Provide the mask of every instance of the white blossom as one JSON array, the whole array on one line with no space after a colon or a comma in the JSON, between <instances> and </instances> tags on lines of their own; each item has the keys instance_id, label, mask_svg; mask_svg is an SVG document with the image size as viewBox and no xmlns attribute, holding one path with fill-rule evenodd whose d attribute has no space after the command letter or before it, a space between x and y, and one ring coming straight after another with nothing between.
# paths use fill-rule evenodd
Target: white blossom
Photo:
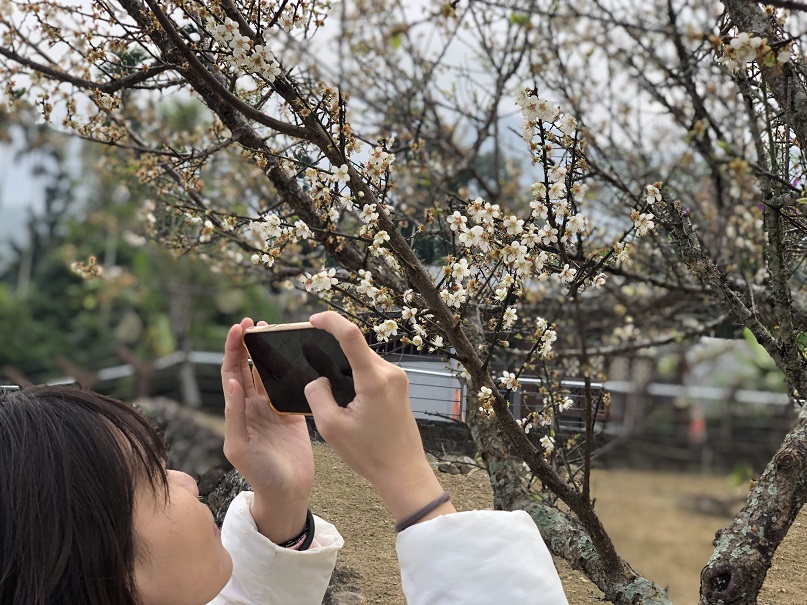
<instances>
[{"instance_id":1,"label":"white blossom","mask_svg":"<svg viewBox=\"0 0 807 605\"><path fill-rule=\"evenodd\" d=\"M552 123L556 120L560 113L560 107L546 100L539 98L530 92L523 92L516 101L522 108L522 115L528 120L540 120L545 122Z\"/></svg>"},{"instance_id":2,"label":"white blossom","mask_svg":"<svg viewBox=\"0 0 807 605\"><path fill-rule=\"evenodd\" d=\"M483 210L485 204L484 200L480 196L469 203L467 207L467 212L469 216L475 219L479 213Z\"/></svg>"},{"instance_id":3,"label":"white blossom","mask_svg":"<svg viewBox=\"0 0 807 605\"><path fill-rule=\"evenodd\" d=\"M646 185L646 200L647 204L652 205L658 201L662 201L662 196L659 189L654 185Z\"/></svg>"},{"instance_id":4,"label":"white blossom","mask_svg":"<svg viewBox=\"0 0 807 605\"><path fill-rule=\"evenodd\" d=\"M552 184L549 189L548 193L551 200L558 200L562 199L566 197L566 187L564 181L559 181Z\"/></svg>"},{"instance_id":5,"label":"white blossom","mask_svg":"<svg viewBox=\"0 0 807 605\"><path fill-rule=\"evenodd\" d=\"M564 197L555 201L553 208L553 213L558 221L562 220L569 212L569 201Z\"/></svg>"},{"instance_id":6,"label":"white blossom","mask_svg":"<svg viewBox=\"0 0 807 605\"><path fill-rule=\"evenodd\" d=\"M374 236L373 245L378 247L382 246L386 242L390 241L390 237L388 233L383 230L379 230Z\"/></svg>"},{"instance_id":7,"label":"white blossom","mask_svg":"<svg viewBox=\"0 0 807 605\"><path fill-rule=\"evenodd\" d=\"M646 213L640 213L634 222L634 228L635 226L637 236L644 236L654 229L655 225L652 214Z\"/></svg>"},{"instance_id":8,"label":"white blossom","mask_svg":"<svg viewBox=\"0 0 807 605\"><path fill-rule=\"evenodd\" d=\"M378 337L381 342L387 342L389 338L397 335L398 324L392 319L388 319L373 328Z\"/></svg>"},{"instance_id":9,"label":"white blossom","mask_svg":"<svg viewBox=\"0 0 807 605\"><path fill-rule=\"evenodd\" d=\"M379 215L376 211L376 204L365 204L362 209L360 213L360 217L363 222L367 224L371 224L378 220Z\"/></svg>"},{"instance_id":10,"label":"white blossom","mask_svg":"<svg viewBox=\"0 0 807 605\"><path fill-rule=\"evenodd\" d=\"M524 220L519 219L515 216L507 216L503 222L503 226L509 235L513 236L521 234L523 231Z\"/></svg>"},{"instance_id":11,"label":"white blossom","mask_svg":"<svg viewBox=\"0 0 807 605\"><path fill-rule=\"evenodd\" d=\"M502 375L500 379L500 385L505 388L509 390L517 390L520 385L515 373L503 371Z\"/></svg>"},{"instance_id":12,"label":"white blossom","mask_svg":"<svg viewBox=\"0 0 807 605\"><path fill-rule=\"evenodd\" d=\"M466 258L462 258L457 262L452 265L451 272L452 277L456 280L460 281L469 276L470 276L471 272Z\"/></svg>"},{"instance_id":13,"label":"white blossom","mask_svg":"<svg viewBox=\"0 0 807 605\"><path fill-rule=\"evenodd\" d=\"M628 245L624 242L618 242L614 245L615 259L620 262L624 262L628 260L629 252Z\"/></svg>"},{"instance_id":14,"label":"white blossom","mask_svg":"<svg viewBox=\"0 0 807 605\"><path fill-rule=\"evenodd\" d=\"M534 428L534 424L527 417L522 419L516 419L516 423L525 431L525 434L529 434L530 430ZM526 462L525 465L526 467Z\"/></svg>"},{"instance_id":15,"label":"white blossom","mask_svg":"<svg viewBox=\"0 0 807 605\"><path fill-rule=\"evenodd\" d=\"M294 223L295 232L296 236L301 239L309 239L313 237L313 234L307 224L303 220L299 220Z\"/></svg>"},{"instance_id":16,"label":"white blossom","mask_svg":"<svg viewBox=\"0 0 807 605\"><path fill-rule=\"evenodd\" d=\"M488 417L493 416L493 411L492 404L493 394L491 389L483 385L478 393L478 396L480 404L479 411Z\"/></svg>"},{"instance_id":17,"label":"white blossom","mask_svg":"<svg viewBox=\"0 0 807 605\"><path fill-rule=\"evenodd\" d=\"M582 232L586 229L587 219L581 213L577 213L570 218L567 224L568 228L573 234Z\"/></svg>"},{"instance_id":18,"label":"white blossom","mask_svg":"<svg viewBox=\"0 0 807 605\"><path fill-rule=\"evenodd\" d=\"M533 196L537 200L545 200L546 196L546 185L542 182L535 182L530 186L530 190Z\"/></svg>"},{"instance_id":19,"label":"white blossom","mask_svg":"<svg viewBox=\"0 0 807 605\"><path fill-rule=\"evenodd\" d=\"M245 58L250 48L251 41L249 37L241 34L237 31L234 31L228 44L232 52L233 56L236 60L241 60Z\"/></svg>"},{"instance_id":20,"label":"white blossom","mask_svg":"<svg viewBox=\"0 0 807 605\"><path fill-rule=\"evenodd\" d=\"M541 445L548 454L550 454L554 451L555 447L555 443L553 438L545 434L540 440Z\"/></svg>"},{"instance_id":21,"label":"white blossom","mask_svg":"<svg viewBox=\"0 0 807 605\"><path fill-rule=\"evenodd\" d=\"M504 261L508 266L512 266L525 258L528 252L526 245L523 245L519 240L515 240L501 249L504 257Z\"/></svg>"},{"instance_id":22,"label":"white blossom","mask_svg":"<svg viewBox=\"0 0 807 605\"><path fill-rule=\"evenodd\" d=\"M568 173L568 169L564 166L553 166L549 171L547 176L551 183L555 183L564 181Z\"/></svg>"},{"instance_id":23,"label":"white blossom","mask_svg":"<svg viewBox=\"0 0 807 605\"><path fill-rule=\"evenodd\" d=\"M452 212L454 213L447 217L447 221L452 231L464 231L468 218L457 211Z\"/></svg>"},{"instance_id":24,"label":"white blossom","mask_svg":"<svg viewBox=\"0 0 807 605\"><path fill-rule=\"evenodd\" d=\"M484 228L480 225L476 225L465 232L460 234L459 238L460 242L464 244L468 248L476 246L480 248L484 251L486 251L490 248Z\"/></svg>"},{"instance_id":25,"label":"white blossom","mask_svg":"<svg viewBox=\"0 0 807 605\"><path fill-rule=\"evenodd\" d=\"M502 326L504 330L510 329L515 323L517 319L517 312L514 306L509 306L505 311L503 315Z\"/></svg>"},{"instance_id":26,"label":"white blossom","mask_svg":"<svg viewBox=\"0 0 807 605\"><path fill-rule=\"evenodd\" d=\"M533 272L534 268L534 264L532 260L523 256L522 258L517 259L513 266L515 269L518 276L523 279L529 277Z\"/></svg>"},{"instance_id":27,"label":"white blossom","mask_svg":"<svg viewBox=\"0 0 807 605\"><path fill-rule=\"evenodd\" d=\"M558 126L563 133L571 137L576 131L578 127L577 121L574 116L568 114L564 114L559 121Z\"/></svg>"},{"instance_id":28,"label":"white blossom","mask_svg":"<svg viewBox=\"0 0 807 605\"><path fill-rule=\"evenodd\" d=\"M478 220L484 224L488 225L492 225L495 219L500 218L500 206L497 204L491 204L488 202L486 202L482 210L479 214Z\"/></svg>"},{"instance_id":29,"label":"white blossom","mask_svg":"<svg viewBox=\"0 0 807 605\"><path fill-rule=\"evenodd\" d=\"M521 241L528 249L528 250L534 247L538 244L540 240L535 229L533 225L530 225L527 231L521 235Z\"/></svg>"},{"instance_id":30,"label":"white blossom","mask_svg":"<svg viewBox=\"0 0 807 605\"><path fill-rule=\"evenodd\" d=\"M212 37L218 42L224 44L228 43L233 37L234 32L238 31L238 26L236 22L230 18L226 18L222 24L218 24L212 19L206 20L207 28Z\"/></svg>"},{"instance_id":31,"label":"white blossom","mask_svg":"<svg viewBox=\"0 0 807 605\"><path fill-rule=\"evenodd\" d=\"M557 243L558 239L558 230L552 227L550 223L545 223L545 225L538 231L538 235L544 245L549 245L553 243Z\"/></svg>"},{"instance_id":32,"label":"white blossom","mask_svg":"<svg viewBox=\"0 0 807 605\"><path fill-rule=\"evenodd\" d=\"M401 311L401 316L403 320L414 320L418 312L418 309L404 306Z\"/></svg>"},{"instance_id":33,"label":"white blossom","mask_svg":"<svg viewBox=\"0 0 807 605\"><path fill-rule=\"evenodd\" d=\"M756 59L760 50L767 47L761 37L753 36L747 32L739 32L724 49L724 55L717 60L729 69L733 71L737 71Z\"/></svg>"},{"instance_id":34,"label":"white blossom","mask_svg":"<svg viewBox=\"0 0 807 605\"><path fill-rule=\"evenodd\" d=\"M199 239L199 243L206 243L211 241L212 235L214 231L214 226L211 220L204 220L203 227Z\"/></svg>"},{"instance_id":35,"label":"white blossom","mask_svg":"<svg viewBox=\"0 0 807 605\"><path fill-rule=\"evenodd\" d=\"M576 269L571 267L569 264L565 264L563 268L559 274L561 281L565 283L570 283L574 281L577 271Z\"/></svg>"},{"instance_id":36,"label":"white blossom","mask_svg":"<svg viewBox=\"0 0 807 605\"><path fill-rule=\"evenodd\" d=\"M736 51L736 60L742 64L746 64L754 60L756 56L757 50L761 47L763 42L762 38L756 36L752 36L746 32L740 32L736 37L731 40L730 47Z\"/></svg>"},{"instance_id":37,"label":"white blossom","mask_svg":"<svg viewBox=\"0 0 807 605\"><path fill-rule=\"evenodd\" d=\"M570 190L575 200L579 202L583 199L587 190L587 186L584 184L579 182L575 182L572 186Z\"/></svg>"},{"instance_id":38,"label":"white blossom","mask_svg":"<svg viewBox=\"0 0 807 605\"><path fill-rule=\"evenodd\" d=\"M546 262L549 260L549 256L545 251L541 251L537 256L533 258L533 262L535 266L535 272L538 273L542 271Z\"/></svg>"},{"instance_id":39,"label":"white blossom","mask_svg":"<svg viewBox=\"0 0 807 605\"><path fill-rule=\"evenodd\" d=\"M330 290L332 286L338 284L338 279L334 277L335 275L335 268L321 271L313 276L307 273L299 278L307 292L317 292Z\"/></svg>"},{"instance_id":40,"label":"white blossom","mask_svg":"<svg viewBox=\"0 0 807 605\"><path fill-rule=\"evenodd\" d=\"M532 209L532 217L542 220L547 220L548 216L548 208L543 201L538 200L534 200L530 202L530 206Z\"/></svg>"},{"instance_id":41,"label":"white blossom","mask_svg":"<svg viewBox=\"0 0 807 605\"><path fill-rule=\"evenodd\" d=\"M345 209L351 209L353 205L352 199L349 194L343 192L339 196L338 200L341 207Z\"/></svg>"},{"instance_id":42,"label":"white blossom","mask_svg":"<svg viewBox=\"0 0 807 605\"><path fill-rule=\"evenodd\" d=\"M458 308L465 302L467 301L467 290L459 285L455 285L453 289L442 289L439 294L448 307Z\"/></svg>"},{"instance_id":43,"label":"white blossom","mask_svg":"<svg viewBox=\"0 0 807 605\"><path fill-rule=\"evenodd\" d=\"M395 156L379 146L373 148L369 154L369 158L365 164L365 166L372 176L376 178L382 177L394 161Z\"/></svg>"},{"instance_id":44,"label":"white blossom","mask_svg":"<svg viewBox=\"0 0 807 605\"><path fill-rule=\"evenodd\" d=\"M339 183L346 183L349 181L348 168L347 164L343 164L334 170L333 177L332 175L333 180Z\"/></svg>"},{"instance_id":45,"label":"white blossom","mask_svg":"<svg viewBox=\"0 0 807 605\"><path fill-rule=\"evenodd\" d=\"M254 233L264 240L274 239L278 237L282 234L281 221L280 217L274 214L267 214L262 220L256 221L251 221L248 226Z\"/></svg>"}]
</instances>

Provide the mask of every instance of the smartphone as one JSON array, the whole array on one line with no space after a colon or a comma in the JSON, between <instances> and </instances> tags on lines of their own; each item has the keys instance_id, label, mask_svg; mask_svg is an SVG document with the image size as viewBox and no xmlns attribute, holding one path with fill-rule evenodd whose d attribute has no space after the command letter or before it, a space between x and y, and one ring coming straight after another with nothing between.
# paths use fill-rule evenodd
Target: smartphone
<instances>
[{"instance_id":1,"label":"smartphone","mask_svg":"<svg viewBox=\"0 0 807 605\"><path fill-rule=\"evenodd\" d=\"M251 327L245 330L242 339L253 365L254 371L266 391L271 407L280 414L300 414L311 415L311 410L304 393L305 385L321 376L329 379L334 398L339 405L345 407L356 397L351 368L337 340L328 332L314 328L309 322Z\"/></svg>"}]
</instances>

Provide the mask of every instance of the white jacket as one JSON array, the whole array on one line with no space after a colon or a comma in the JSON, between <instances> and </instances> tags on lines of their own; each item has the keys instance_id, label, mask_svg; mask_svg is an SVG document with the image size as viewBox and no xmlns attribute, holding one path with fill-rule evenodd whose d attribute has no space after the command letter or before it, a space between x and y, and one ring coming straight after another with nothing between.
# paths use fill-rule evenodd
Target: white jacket
<instances>
[{"instance_id":1,"label":"white jacket","mask_svg":"<svg viewBox=\"0 0 807 605\"><path fill-rule=\"evenodd\" d=\"M568 605L551 557L535 525L526 512L475 511L446 515L412 526L398 535L397 552L401 567L403 591L409 605L488 605L495 603L522 605ZM278 547L258 532L250 511L253 495L243 491L231 504L222 527L222 541L233 560L233 576L220 594L210 605L321 605L339 551L345 542L332 524L315 516L315 538L311 548L302 552Z\"/></svg>"}]
</instances>

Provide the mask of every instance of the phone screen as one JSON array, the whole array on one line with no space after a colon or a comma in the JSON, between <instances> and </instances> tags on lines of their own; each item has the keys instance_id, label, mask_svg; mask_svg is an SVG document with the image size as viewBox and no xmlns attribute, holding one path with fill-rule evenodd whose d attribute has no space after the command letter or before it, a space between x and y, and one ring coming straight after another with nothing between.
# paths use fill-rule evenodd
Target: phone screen
<instances>
[{"instance_id":1,"label":"phone screen","mask_svg":"<svg viewBox=\"0 0 807 605\"><path fill-rule=\"evenodd\" d=\"M274 409L281 413L312 414L304 393L305 385L322 375L329 379L334 398L339 405L346 406L355 398L355 393L351 368L337 340L328 332L311 327L297 327L311 324L290 324L250 328L243 334L243 342Z\"/></svg>"}]
</instances>

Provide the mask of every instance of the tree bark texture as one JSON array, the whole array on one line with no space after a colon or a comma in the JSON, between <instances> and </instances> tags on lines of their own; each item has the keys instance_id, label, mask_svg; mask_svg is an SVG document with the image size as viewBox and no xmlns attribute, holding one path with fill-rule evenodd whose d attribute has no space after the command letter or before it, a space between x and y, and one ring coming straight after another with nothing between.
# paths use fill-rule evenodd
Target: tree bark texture
<instances>
[{"instance_id":1,"label":"tree bark texture","mask_svg":"<svg viewBox=\"0 0 807 605\"><path fill-rule=\"evenodd\" d=\"M755 605L761 588L777 547L785 536L807 498L807 423L802 423L789 433L759 479L754 483L745 506L730 527L719 531L714 541L715 551L701 573L701 605Z\"/></svg>"}]
</instances>

